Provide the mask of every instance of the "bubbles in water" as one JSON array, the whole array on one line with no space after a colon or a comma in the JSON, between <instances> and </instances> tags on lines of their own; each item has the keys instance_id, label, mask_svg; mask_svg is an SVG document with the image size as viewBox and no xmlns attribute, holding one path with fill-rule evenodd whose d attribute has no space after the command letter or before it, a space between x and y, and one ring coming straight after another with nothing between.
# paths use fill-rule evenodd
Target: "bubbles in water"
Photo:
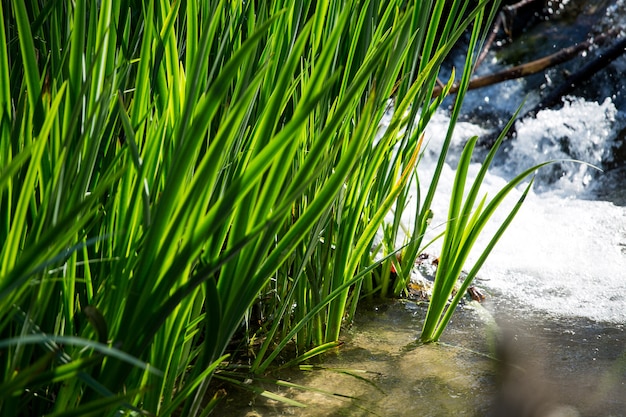
<instances>
[{"instance_id":1,"label":"bubbles in water","mask_svg":"<svg viewBox=\"0 0 626 417\"><path fill-rule=\"evenodd\" d=\"M600 168L612 160L615 134L614 127L617 110L608 97L602 104L590 102L580 98L566 98L562 109L546 109L541 111L533 118L527 118L516 123L517 138L508 145L507 157L502 166L504 172L511 175L537 164L550 160L572 159L591 164ZM538 174L538 190L561 188L567 192L581 192L589 183L597 170L589 166L568 162L561 162L542 169Z\"/></svg>"},{"instance_id":2,"label":"bubbles in water","mask_svg":"<svg viewBox=\"0 0 626 417\"><path fill-rule=\"evenodd\" d=\"M579 192L595 180L594 170L584 165L572 163L561 163L542 170L541 193L531 192L514 221L496 246L479 275L484 286L498 291L506 297L520 300L530 308L566 315L618 322L626 317L623 307L623 299L615 299L615 294L624 294L626 289L623 273L626 268L626 208L607 202L577 199L588 194ZM500 166L489 171L479 194L495 195L512 176L531 166L547 160L560 158L577 159L598 165L610 160L617 122L617 109L610 99L598 103L578 98L569 98L561 109L543 110L534 118L525 119L517 124L517 137L509 141ZM434 213L432 228L427 234L425 242L443 231L455 174L456 160L465 141L473 135L481 136L490 132L477 124L462 122L457 124L448 163L444 167L432 208ZM449 121L448 114L440 109L427 127L426 137L429 142L418 170L423 188L429 183ZM469 268L520 196L521 190L514 190L487 226L469 260ZM401 219L406 226L412 224L418 206L417 195L412 195ZM467 178L471 182L480 168L480 163L473 163ZM427 250L436 256L439 243ZM398 245L405 239L401 235Z\"/></svg>"},{"instance_id":3,"label":"bubbles in water","mask_svg":"<svg viewBox=\"0 0 626 417\"><path fill-rule=\"evenodd\" d=\"M617 0L613 4L608 6L605 12L605 19L603 19L605 22L613 27L619 27L623 29L626 24L626 16L623 14L626 9L626 2L623 0Z\"/></svg>"},{"instance_id":4,"label":"bubbles in water","mask_svg":"<svg viewBox=\"0 0 626 417\"><path fill-rule=\"evenodd\" d=\"M576 159L611 171L601 173L587 165L570 162L554 164L540 170L533 189L517 216L496 246L479 274L483 286L498 293L506 300L516 300L530 309L562 316L575 316L618 323L626 320L624 305L626 260L626 171L623 144L626 127L626 94L619 77L626 71L626 59L622 56L598 74L585 87L574 92L588 98L567 97L560 108L546 109L517 122L514 128L516 135L505 143L484 180L480 195L494 196L512 177L530 167L552 159ZM484 139L497 134L526 96L525 109L532 109L541 99L538 83L521 78L467 93L463 113L454 133L453 144L444 167L432 208L434 217L424 242L444 231L458 157L466 140L475 134ZM422 190L429 184L449 122L448 112L439 109L426 128L425 154L418 167ZM602 3L607 9L594 9L594 32L600 32L613 27L626 28L626 0L618 0L610 4ZM470 267L521 195L521 190L514 190L495 213L466 265ZM419 203L417 194L413 193L401 221L406 225L412 225ZM503 69L492 54L478 70L479 76ZM542 82L558 86L560 82L554 70ZM470 183L480 168L480 163L473 163L467 176ZM438 248L437 244L428 248L430 254L437 255ZM608 182L616 188L602 194ZM590 52L586 58L593 58L597 52ZM607 201L598 200L604 195Z\"/></svg>"}]
</instances>

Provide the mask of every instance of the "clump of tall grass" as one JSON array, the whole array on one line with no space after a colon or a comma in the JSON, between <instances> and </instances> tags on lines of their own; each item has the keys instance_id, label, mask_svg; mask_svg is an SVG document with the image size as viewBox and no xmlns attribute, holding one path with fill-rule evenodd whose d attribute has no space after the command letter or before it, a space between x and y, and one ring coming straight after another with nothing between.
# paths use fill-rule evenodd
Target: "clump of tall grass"
<instances>
[{"instance_id":1,"label":"clump of tall grass","mask_svg":"<svg viewBox=\"0 0 626 417\"><path fill-rule=\"evenodd\" d=\"M300 361L336 344L344 317L354 312L363 285L388 287L372 281L372 239L393 204L400 212L419 159L424 128L446 94L431 100L440 65L467 28L471 28L473 47L482 39L497 6L494 2L434 1L379 1L155 2L14 2L0 4L0 344L0 407L20 415L74 415L130 413L208 415L218 398L205 398L213 374L229 363L228 347L236 333L261 339L249 371L263 373L287 345L293 343ZM442 148L439 166L414 223L414 236L397 267L404 271L417 255L429 216L429 208L450 140ZM391 96L396 111L383 137L375 137ZM468 64L462 73L465 81L473 69ZM455 105L456 116L462 101L462 88Z\"/></svg>"}]
</instances>

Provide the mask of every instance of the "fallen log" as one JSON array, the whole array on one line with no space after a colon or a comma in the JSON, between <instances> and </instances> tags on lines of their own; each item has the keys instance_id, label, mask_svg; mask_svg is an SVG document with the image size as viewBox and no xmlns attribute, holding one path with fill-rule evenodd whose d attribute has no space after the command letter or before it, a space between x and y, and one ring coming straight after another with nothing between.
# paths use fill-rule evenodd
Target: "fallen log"
<instances>
[{"instance_id":1,"label":"fallen log","mask_svg":"<svg viewBox=\"0 0 626 417\"><path fill-rule=\"evenodd\" d=\"M476 89L513 79L521 78L529 75L538 73L547 69L568 61L574 58L580 53L584 51L588 51L593 47L603 44L618 35L619 31L615 30L611 30L606 33L598 35L586 41L563 49L551 55L492 74L476 78L470 81L468 89ZM433 92L433 97L437 97L442 93L442 86L436 86ZM453 94L457 92L459 85L454 84L449 92Z\"/></svg>"},{"instance_id":2,"label":"fallen log","mask_svg":"<svg viewBox=\"0 0 626 417\"><path fill-rule=\"evenodd\" d=\"M591 61L574 73L569 76L562 84L539 102L534 108L527 112L525 116L534 116L540 110L554 106L560 103L562 98L570 93L584 82L588 81L593 75L603 69L614 60L623 55L626 51L626 36L616 42L606 50L599 54Z\"/></svg>"}]
</instances>

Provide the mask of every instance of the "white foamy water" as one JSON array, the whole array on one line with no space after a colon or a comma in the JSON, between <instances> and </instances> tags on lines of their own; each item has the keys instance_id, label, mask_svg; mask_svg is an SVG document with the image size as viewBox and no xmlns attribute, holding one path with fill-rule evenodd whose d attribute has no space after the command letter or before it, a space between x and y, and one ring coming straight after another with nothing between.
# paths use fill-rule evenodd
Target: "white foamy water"
<instances>
[{"instance_id":1,"label":"white foamy water","mask_svg":"<svg viewBox=\"0 0 626 417\"><path fill-rule=\"evenodd\" d=\"M626 253L626 210L609 202L593 201L532 194L525 202L517 217L492 253L481 275L485 280L480 284L497 290L536 310L542 310L559 315L584 317L600 321L624 322L626 318Z\"/></svg>"},{"instance_id":2,"label":"white foamy water","mask_svg":"<svg viewBox=\"0 0 626 417\"><path fill-rule=\"evenodd\" d=\"M593 168L567 162L549 172L551 178L538 176L540 183L528 196L517 216L491 254L479 275L479 285L507 299L513 299L532 310L564 316L583 317L599 321L626 322L626 208L609 202L590 200L589 183L594 181ZM576 158L598 165L609 159L615 133L616 110L610 100L600 103L588 102L582 99L570 99L561 110L545 110L532 119L517 123L517 137L485 179L481 192L493 197L512 175L545 160L557 158ZM442 110L428 126L426 136L430 146L418 168L424 190L432 174L448 120ZM450 191L454 180L455 170L446 164L433 206L432 236L442 231L447 217ZM512 192L493 217L465 268L470 269L478 255L521 195L523 187ZM460 144L471 136L486 133L481 127L470 123L457 125L454 142ZM411 224L416 209L414 197L403 217L405 224ZM477 162L470 167L470 180L474 178L480 167ZM438 253L437 244L427 252Z\"/></svg>"},{"instance_id":3,"label":"white foamy water","mask_svg":"<svg viewBox=\"0 0 626 417\"><path fill-rule=\"evenodd\" d=\"M626 163L612 160L617 148L623 154L626 125L626 89L620 79L626 67L626 57L622 56L591 77L584 88L572 92L590 98L566 97L562 105L540 111L534 116L515 122L515 138L505 142L485 180L481 192L493 196L516 174L539 163L553 159L577 159L602 168L611 167L612 171L603 174L586 165L568 162L550 165L537 172L534 186L516 217L492 252L479 274L478 284L502 299L515 301L515 305L527 306L529 310L568 317L579 317L618 323L626 323ZM526 102L523 114L541 101L539 94L547 95L565 81L563 66L558 66L546 72L543 77L513 80L468 92L463 105L469 121L457 123L448 165L444 168L433 206L432 229L423 243L444 230L457 159L465 140L474 135L484 138L494 134L494 126L502 127L522 102ZM544 27L546 39L561 29L564 34L577 35L577 30L592 34L604 33L609 28L626 29L626 0L612 2L582 2L569 18L562 21L556 16ZM429 184L449 122L447 113L440 109L427 127L426 138L428 145L418 169L423 195ZM522 194L524 184L512 192L492 218L465 269L469 271L480 252ZM511 65L499 62L493 51L479 69L479 75L494 73ZM568 63L570 71L576 71L609 45L603 45ZM402 218L405 225L412 225L417 205L414 194ZM534 45L546 51L531 51L528 60L553 53L552 44ZM481 167L476 162L470 169L470 182ZM514 41L525 51L523 35ZM464 58L462 53L454 63L460 69ZM428 248L427 252L437 254L439 244Z\"/></svg>"}]
</instances>

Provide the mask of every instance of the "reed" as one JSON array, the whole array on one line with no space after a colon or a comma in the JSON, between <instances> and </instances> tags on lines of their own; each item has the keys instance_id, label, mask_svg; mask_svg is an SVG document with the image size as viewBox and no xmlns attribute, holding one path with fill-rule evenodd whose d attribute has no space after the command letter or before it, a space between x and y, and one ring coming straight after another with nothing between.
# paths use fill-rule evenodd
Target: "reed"
<instances>
[{"instance_id":1,"label":"reed","mask_svg":"<svg viewBox=\"0 0 626 417\"><path fill-rule=\"evenodd\" d=\"M295 345L297 361L335 347L343 321L354 312L363 286L389 288L389 284L373 282L373 238L393 204L400 213L420 157L423 130L444 96L431 99L441 63L469 27L474 43L484 34L497 4L483 0L470 9L466 1L357 1L177 2L146 0L129 4L111 1L62 3L13 0L0 6L0 347L0 410L18 415L111 415L119 413L207 415L220 397L207 398L212 377L243 354L232 346L234 336L262 340L249 371L264 373L286 346ZM398 267L404 269L418 254L437 179L435 175L416 221L414 235ZM396 112L382 137L376 136L391 97ZM389 269L395 247L389 246L383 266ZM394 238L400 225L394 221L389 237ZM462 79L468 79L472 67L465 66ZM441 164L445 160L449 139L441 152Z\"/></svg>"}]
</instances>

